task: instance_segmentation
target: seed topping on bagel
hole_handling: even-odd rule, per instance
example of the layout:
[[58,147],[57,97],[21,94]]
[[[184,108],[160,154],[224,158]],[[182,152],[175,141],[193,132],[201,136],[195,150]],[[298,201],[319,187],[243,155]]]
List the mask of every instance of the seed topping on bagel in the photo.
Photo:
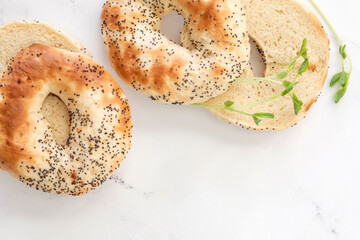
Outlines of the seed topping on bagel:
[[[130,116],[130,108],[123,92],[111,75],[101,66],[85,55],[77,54],[43,45],[35,45],[22,51],[13,59],[1,81],[0,90],[0,167],[12,175],[32,187],[51,193],[78,195],[86,193],[100,185],[111,175],[124,158],[130,148],[132,123]],[[64,145],[60,145],[55,141],[54,132],[42,115],[40,109],[46,97],[52,93],[61,99],[68,108],[70,117],[70,132],[69,137]]]
[[[122,79],[135,89],[147,95],[152,99],[163,103],[180,104],[188,104],[205,101],[226,91],[229,87],[231,82],[240,76],[248,60],[248,41],[246,33],[246,20],[241,4],[234,0],[190,1],[157,1],[119,0],[117,1],[108,1],[104,6],[102,14],[102,31],[106,48],[112,65]],[[172,11],[175,11],[184,17],[185,22],[182,34],[181,47],[161,34],[160,29],[162,17]]]

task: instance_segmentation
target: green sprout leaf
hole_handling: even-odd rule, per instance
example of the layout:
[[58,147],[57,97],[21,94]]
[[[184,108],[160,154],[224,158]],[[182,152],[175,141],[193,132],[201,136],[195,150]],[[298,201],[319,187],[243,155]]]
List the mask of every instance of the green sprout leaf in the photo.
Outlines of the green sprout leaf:
[[255,116],[253,116],[253,120],[255,121],[256,125],[260,125],[259,124],[262,120]]
[[276,77],[277,79],[281,79],[285,78],[288,74],[288,72],[281,72],[277,74]]
[[230,107],[235,104],[234,103],[233,101],[227,101],[223,104],[227,107]]
[[293,101],[295,116],[296,114],[297,116],[300,111],[303,105],[303,102],[300,100],[298,98],[294,92],[291,97],[292,97]]
[[342,72],[340,78],[340,83],[342,87],[346,87],[345,86],[349,78],[349,76],[346,72]]
[[281,96],[284,96],[291,92],[295,86],[299,83],[299,82],[300,81],[292,83],[281,93]]
[[307,51],[304,52],[300,55],[305,59],[307,59],[308,58],[307,53]]
[[298,74],[301,75],[308,70],[309,64],[309,60],[310,59],[306,58],[300,67],[298,71]]
[[341,88],[336,94],[335,99],[335,103],[337,103],[342,99],[345,94],[347,89],[345,88]]
[[285,96],[286,95],[292,91],[294,87],[295,86],[291,85],[287,87],[286,90],[284,90],[281,94],[281,96]]
[[307,50],[308,52],[307,45],[307,39],[305,39],[307,38],[303,39],[303,41],[300,51],[300,56],[301,56],[305,59],[307,59]]
[[296,61],[297,61],[299,57],[297,57],[299,56],[295,57],[289,65],[288,68],[288,72],[291,72],[295,66],[296,65]]
[[256,113],[252,115],[253,118],[256,124],[259,125],[259,124],[262,120],[259,118],[264,118],[273,119],[275,117],[274,114],[270,113]]
[[335,74],[332,79],[330,83],[330,87],[336,86],[334,85],[339,81],[341,76],[343,72],[341,72],[336,74]]
[[339,52],[340,54],[343,59],[346,59],[347,56],[345,51],[346,45],[345,43],[345,45],[341,45],[339,49]]
[[287,88],[291,85],[291,82],[287,81],[284,81],[283,84],[284,87]]
[[307,51],[307,46],[306,48],[307,44],[307,39],[305,38],[304,37],[300,51],[300,54],[303,52]]
[[269,118],[273,119],[274,118],[274,114],[270,113],[256,113],[252,115],[258,118]]
[[294,107],[295,116],[296,114],[297,116],[300,111],[302,107],[303,103],[302,101],[293,101]]

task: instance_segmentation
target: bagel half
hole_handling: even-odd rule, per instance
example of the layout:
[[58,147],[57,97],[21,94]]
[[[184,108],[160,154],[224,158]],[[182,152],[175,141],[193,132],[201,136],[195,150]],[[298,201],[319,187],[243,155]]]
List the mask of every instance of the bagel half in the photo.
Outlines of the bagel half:
[[[82,44],[61,30],[44,22],[36,21],[15,21],[6,24],[0,27],[0,69],[1,73],[5,72],[5,66],[7,66],[12,58],[16,56],[16,54],[22,50],[35,44],[42,44],[84,54],[88,56],[91,56],[89,52],[84,48]],[[68,138],[70,132],[69,125],[69,119],[68,110],[61,100],[55,96],[49,95],[45,100],[40,112],[45,118],[54,131],[54,137],[59,144],[65,144]]]
[[[165,1],[118,0],[116,1],[108,0],[104,6],[101,18],[102,22],[102,32],[106,48],[111,64],[123,81],[137,90],[147,95],[152,99],[165,104],[187,104],[203,102],[226,91],[233,80],[241,74],[249,59],[248,51],[249,43],[246,34],[246,21],[240,0],[187,1],[183,0]],[[167,39],[160,31],[162,17],[174,10],[185,18],[185,22],[182,34],[181,47]]]
[[[43,45],[34,45],[17,54],[8,67],[0,82],[0,168],[6,171],[16,178],[30,186],[51,193],[77,195],[84,194],[94,189],[104,182],[114,171],[125,157],[130,147],[131,139],[132,122],[130,118],[130,108],[126,97],[113,77],[102,67],[90,58],[84,55]],[[65,145],[57,145],[53,130],[41,113],[41,108],[46,97],[52,94],[56,95],[67,106],[70,117],[70,133]]]
[[[225,110],[209,110],[214,114],[224,121],[247,128],[258,130],[280,130],[293,126],[300,120],[304,118],[319,95],[322,89],[328,73],[329,53],[329,40],[318,18],[301,4],[296,1],[290,0],[242,0],[246,11],[249,36],[255,40],[262,54],[266,65],[265,76],[271,76],[282,71],[292,60],[298,53],[303,39],[307,38],[308,54],[310,64],[308,70],[298,79],[300,82],[294,89],[298,97],[304,104],[299,114],[295,115],[292,99],[288,96],[253,107],[240,109],[249,113],[267,112],[275,114],[275,119],[265,119],[258,125],[254,122],[252,118],[247,116]],[[223,105],[225,101],[232,100],[237,106],[253,103],[269,97],[275,96],[279,94],[284,90],[283,86],[264,81],[260,83],[256,82],[236,84],[234,83],[227,92],[222,95],[212,99],[205,104],[214,105]],[[293,71],[293,73],[283,80],[292,80],[301,63],[300,59]],[[252,77],[253,73],[249,65],[242,77]]]
[[18,52],[35,44],[42,44],[67,50],[74,52],[80,52],[89,56],[91,56],[89,52],[85,49],[81,43],[74,39],[64,32],[55,27],[40,21],[14,21],[0,27],[0,69],[1,74],[12,58],[16,56]]

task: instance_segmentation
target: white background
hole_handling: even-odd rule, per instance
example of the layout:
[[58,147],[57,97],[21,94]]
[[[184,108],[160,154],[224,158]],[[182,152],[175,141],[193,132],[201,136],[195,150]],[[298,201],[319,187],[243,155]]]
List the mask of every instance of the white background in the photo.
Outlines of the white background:
[[[347,95],[337,106],[333,102],[335,89],[330,89],[328,80],[321,96],[306,118],[297,126],[281,132],[259,132],[249,131],[221,122],[205,110],[191,107],[169,106],[156,103],[125,85],[110,67],[104,48],[100,31],[100,19],[101,7],[105,0],[0,0],[0,24],[14,20],[33,19],[42,20],[59,27],[82,42],[92,53],[96,60],[107,67],[122,86],[130,101],[135,126],[133,134],[133,146],[127,158],[115,174],[116,178],[108,181],[98,189],[82,197],[49,195],[30,188],[10,176],[5,172],[0,172],[0,239],[110,239],[133,240],[185,240],[189,239],[204,240],[234,239],[253,240],[351,240],[360,239],[360,124],[360,84],[359,63],[360,59],[359,2],[352,0],[317,0],[347,44],[349,53],[353,59],[355,67]],[[330,72],[329,76],[340,70],[338,50],[333,34],[329,34],[332,43]],[[173,25],[169,29],[181,30]]]

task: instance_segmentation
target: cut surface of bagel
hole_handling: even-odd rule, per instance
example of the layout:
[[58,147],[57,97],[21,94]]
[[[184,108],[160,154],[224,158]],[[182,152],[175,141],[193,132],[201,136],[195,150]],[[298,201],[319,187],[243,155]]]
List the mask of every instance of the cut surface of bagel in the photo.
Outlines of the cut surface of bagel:
[[[260,112],[273,113],[276,117],[273,119],[264,119],[258,126],[251,117],[226,110],[209,110],[224,121],[247,128],[258,130],[281,130],[295,125],[299,120],[303,119],[319,95],[322,89],[328,73],[329,53],[329,40],[318,18],[301,4],[292,0],[242,0],[246,11],[248,29],[250,37],[254,39],[263,55],[264,61],[266,65],[265,78],[283,71],[290,63],[294,57],[298,54],[304,38],[307,38],[307,43],[309,62],[309,69],[298,79],[300,82],[294,89],[297,96],[304,103],[302,109],[297,116],[295,115],[293,103],[290,96],[286,96],[257,106],[240,109],[251,114]],[[205,104],[214,105],[222,105],[229,100],[235,102],[234,106],[238,106],[245,105],[260,101],[266,98],[278,95],[285,90],[284,86],[265,81],[259,82],[234,83],[227,92],[210,100]],[[302,61],[299,59],[293,71],[284,80],[292,81]],[[252,68],[249,65],[242,78],[253,77]]]
[[[125,157],[130,147],[132,124],[128,102],[126,97],[116,81],[107,71],[93,60],[85,55],[43,45],[33,45],[17,54],[8,67],[0,82],[0,168],[6,171],[16,178],[30,186],[51,193],[77,195],[84,194],[94,189],[107,180]],[[65,144],[59,144],[54,137],[54,125],[51,127],[43,115],[41,110],[44,100],[55,95],[63,102],[69,113],[70,133]],[[55,119],[59,113],[53,112],[49,117]],[[51,114],[51,110],[46,113]]]
[[10,59],[16,56],[18,52],[35,44],[41,44],[59,48],[67,50],[74,52],[80,52],[89,56],[91,54],[85,49],[81,43],[74,39],[64,32],[57,28],[43,22],[37,21],[15,21],[6,24],[0,27],[0,68],[1,74],[10,61]]
[[[101,18],[104,41],[111,64],[123,81],[137,90],[147,95],[152,99],[165,104],[187,104],[203,102],[226,91],[233,80],[241,74],[249,59],[248,51],[249,44],[246,32],[246,21],[240,0],[187,1],[181,0],[168,1],[164,0],[156,1],[124,0],[113,1],[109,0],[104,6]],[[182,34],[181,47],[168,39],[160,32],[162,17],[174,10],[185,18],[185,22]]]

